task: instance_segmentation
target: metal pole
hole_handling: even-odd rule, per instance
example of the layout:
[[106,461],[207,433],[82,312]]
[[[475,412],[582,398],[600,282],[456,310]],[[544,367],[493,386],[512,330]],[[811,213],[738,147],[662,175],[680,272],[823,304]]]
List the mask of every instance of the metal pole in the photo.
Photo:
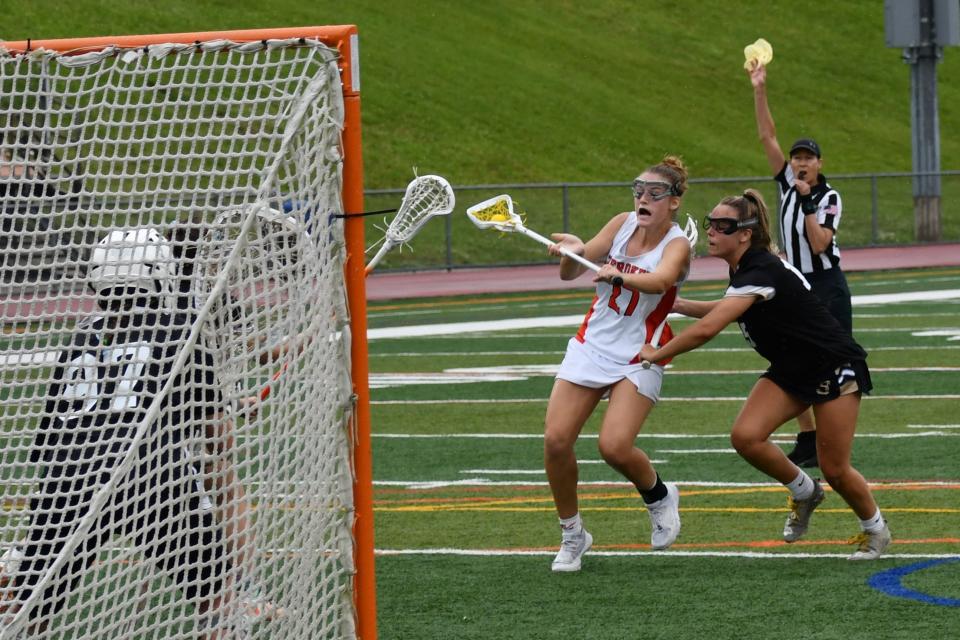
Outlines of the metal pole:
[[447,271],[451,271],[453,267],[452,236],[452,223],[451,216],[444,216],[445,222],[446,261]]
[[936,65],[942,55],[942,50],[935,41],[933,0],[921,0],[919,5],[920,17],[920,45],[904,49],[904,58],[911,66],[911,110],[913,170],[916,175],[913,180],[913,188],[915,219],[915,240],[920,241],[935,241],[940,239],[940,156]]

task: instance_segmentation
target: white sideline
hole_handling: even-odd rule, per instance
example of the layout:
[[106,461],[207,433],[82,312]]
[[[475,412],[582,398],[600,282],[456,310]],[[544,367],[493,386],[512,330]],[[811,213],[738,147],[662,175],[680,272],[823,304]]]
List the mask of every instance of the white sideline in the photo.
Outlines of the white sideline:
[[[577,326],[583,321],[583,314],[536,318],[525,318],[490,321],[430,324],[415,326],[381,328],[368,330],[368,339],[415,337],[479,332],[484,333],[502,330]],[[960,297],[960,289],[940,290],[885,294],[861,295],[851,297],[853,307],[905,302],[946,300]],[[684,317],[677,314],[670,314],[670,320]]]
[[[491,433],[463,433],[429,434],[379,433],[373,433],[372,438],[401,439],[452,439],[456,438],[477,439],[530,439],[539,440],[543,439],[543,434]],[[916,425],[912,428],[925,428],[930,430],[913,432],[869,433],[856,433],[855,438],[899,439],[904,438],[943,437],[955,437],[960,435],[955,433],[937,431],[942,427],[935,425]],[[710,439],[729,438],[729,434],[689,434],[667,433],[641,433],[638,437],[644,439]],[[598,439],[598,433],[579,434],[579,439]],[[952,428],[949,424],[945,428]]]
[[[601,551],[593,549],[587,553],[591,556],[618,557],[719,557],[769,559],[808,559],[815,558],[847,560],[850,553],[791,553],[732,551],[691,551],[673,550],[651,551]],[[488,550],[445,548],[432,549],[375,549],[374,553],[379,556],[424,555],[442,555],[488,557],[529,556],[554,556],[557,550]],[[956,554],[886,553],[875,561],[906,559],[940,559],[957,558]]]

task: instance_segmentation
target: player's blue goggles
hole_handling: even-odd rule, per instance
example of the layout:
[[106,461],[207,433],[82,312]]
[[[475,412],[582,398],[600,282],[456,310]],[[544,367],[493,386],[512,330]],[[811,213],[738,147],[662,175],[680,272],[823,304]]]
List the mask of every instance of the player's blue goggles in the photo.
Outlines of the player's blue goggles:
[[751,218],[744,220],[740,220],[733,218],[720,217],[712,218],[708,213],[703,219],[702,225],[704,230],[708,230],[712,228],[716,231],[725,235],[731,235],[737,231],[743,229],[756,227],[758,223],[758,218]]

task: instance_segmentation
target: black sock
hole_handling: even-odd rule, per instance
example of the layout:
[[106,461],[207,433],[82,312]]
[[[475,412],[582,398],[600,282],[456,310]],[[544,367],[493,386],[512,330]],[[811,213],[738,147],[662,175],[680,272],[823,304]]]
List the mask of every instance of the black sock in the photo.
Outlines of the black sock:
[[658,474],[657,475],[656,484],[648,490],[638,490],[645,504],[650,504],[659,501],[667,496],[667,489],[665,485]]
[[797,444],[807,445],[807,444],[815,446],[816,436],[816,430],[812,431],[802,431],[797,434]]

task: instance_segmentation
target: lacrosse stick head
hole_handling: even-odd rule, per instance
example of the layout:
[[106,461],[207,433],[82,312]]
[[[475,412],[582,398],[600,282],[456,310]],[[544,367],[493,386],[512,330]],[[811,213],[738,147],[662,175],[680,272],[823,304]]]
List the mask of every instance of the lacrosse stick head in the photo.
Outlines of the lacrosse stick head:
[[[253,359],[262,351],[281,340],[290,330],[288,324],[298,317],[305,317],[304,302],[298,294],[297,283],[304,280],[313,246],[303,225],[293,217],[262,204],[256,204],[227,209],[219,213],[199,240],[194,276],[195,307],[199,310],[212,298],[207,322],[203,325],[205,338],[215,350],[223,381],[228,389],[242,387]],[[243,245],[235,252],[237,244]]]
[[408,184],[400,207],[386,230],[386,241],[393,246],[409,242],[429,219],[435,216],[449,215],[455,207],[455,197],[453,189],[447,180],[438,175],[425,175],[416,178]]
[[691,254],[695,254],[696,246],[699,236],[698,226],[692,217],[687,213],[687,221],[683,229],[683,232],[689,243],[691,250]]
[[502,194],[474,205],[467,209],[466,214],[476,227],[483,229],[488,229],[492,228],[502,232],[515,232],[523,227],[523,218],[514,211],[513,201],[509,195]]

